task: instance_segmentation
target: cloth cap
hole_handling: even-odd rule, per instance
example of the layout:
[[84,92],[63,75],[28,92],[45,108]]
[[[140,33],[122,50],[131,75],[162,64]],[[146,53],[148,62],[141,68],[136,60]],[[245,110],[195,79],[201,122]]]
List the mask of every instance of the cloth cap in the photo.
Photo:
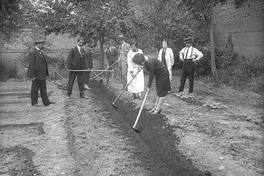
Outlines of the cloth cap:
[[136,53],[132,59],[133,62],[138,65],[143,65],[145,61],[145,56],[141,53],[137,53],[137,55]]

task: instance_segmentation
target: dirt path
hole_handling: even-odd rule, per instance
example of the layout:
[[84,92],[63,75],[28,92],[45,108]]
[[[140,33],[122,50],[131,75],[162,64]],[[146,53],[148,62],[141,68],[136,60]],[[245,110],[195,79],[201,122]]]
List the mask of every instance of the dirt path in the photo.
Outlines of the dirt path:
[[77,166],[74,173],[79,176],[111,176],[143,176],[154,175],[159,176],[164,175],[169,176],[174,174],[167,167],[165,163],[160,160],[158,155],[153,152],[134,132],[117,112],[113,111],[112,107],[102,103],[106,99],[93,93],[92,90],[85,93],[90,99],[79,99],[77,95],[73,95],[71,99],[67,100],[65,104],[65,109],[68,119],[66,125],[69,133],[69,143],[71,147],[71,152],[74,159],[76,160]]
[[90,99],[80,99],[77,95],[79,91],[75,91],[71,99],[66,100],[61,91],[51,84],[47,84],[50,92],[50,99],[56,101],[55,105],[36,107],[30,107],[29,88],[30,82],[11,82],[1,83],[1,93],[0,110],[1,114],[0,123],[0,158],[4,158],[0,162],[0,176],[59,176],[63,175],[72,176],[123,176],[146,176],[151,175],[155,176],[166,175],[170,176],[175,175],[173,173],[159,157],[159,155],[152,151],[130,128],[122,117],[108,105],[102,103],[103,99],[98,100],[98,96],[91,91],[85,93]]
[[[52,85],[48,84],[48,89],[50,92],[52,100],[56,100],[57,104],[46,107],[31,107],[29,95],[30,89],[30,82],[16,82],[10,81],[0,84],[0,135],[0,175],[11,176],[30,176],[41,175],[45,176],[64,175],[72,175],[73,171],[74,161],[71,157],[68,148],[67,134],[64,125],[65,121],[64,100],[61,91]],[[41,105],[41,100],[38,101]]]
[[[224,87],[216,88],[205,84],[199,81],[195,81],[195,100],[177,98],[172,93],[168,96],[162,115],[156,116],[149,115],[145,110],[144,116],[141,120],[141,128],[143,131],[141,136],[150,146],[154,146],[154,150],[159,150],[151,140],[147,131],[152,131],[161,141],[163,149],[172,151],[170,155],[176,154],[182,154],[186,160],[190,159],[193,165],[203,171],[209,171],[212,175],[227,176],[246,176],[250,175],[259,176],[264,174],[263,167],[263,118],[264,114],[263,109],[263,96],[246,91],[237,91],[228,87]],[[136,100],[131,103],[130,98],[131,94],[125,93],[118,105],[124,112],[126,119],[132,123],[137,114],[131,114],[132,112],[129,108],[138,109],[142,101]],[[108,90],[109,95],[114,94],[112,98],[119,94],[121,85],[112,81],[110,90]],[[151,109],[154,104],[155,87],[146,102],[146,109]],[[175,165],[175,161],[168,156],[166,156],[166,152],[160,151],[161,154],[168,164]],[[173,93],[178,89],[179,77],[175,77],[173,84]],[[129,104],[129,106],[124,106],[124,104]],[[148,128],[152,125],[152,129]],[[163,137],[170,136],[170,138]]]
[[[58,103],[47,107],[31,107],[29,103],[29,82],[17,82],[12,81],[0,84],[0,176],[29,176],[33,175],[54,176],[64,175],[71,176],[106,176],[129,176],[134,175],[141,176],[168,176],[173,175],[180,176],[187,175],[197,176],[204,175],[227,176],[259,176],[263,174],[263,96],[248,92],[236,91],[227,87],[215,88],[198,81],[195,85],[195,99],[180,99],[170,94],[163,109],[162,115],[151,115],[146,112],[154,105],[155,88],[153,89],[148,99],[139,124],[140,134],[135,133],[130,127],[133,123],[137,114],[141,101],[137,100],[133,101],[129,99],[131,95],[126,92],[117,104],[119,108],[115,110],[110,104],[120,92],[120,84],[112,82],[111,88],[107,89],[98,83],[94,83],[92,90],[85,92],[89,99],[79,99],[76,87],[71,99],[66,100],[64,92],[56,88],[54,84],[49,84],[50,98]],[[173,90],[177,90],[178,77],[173,86]]]

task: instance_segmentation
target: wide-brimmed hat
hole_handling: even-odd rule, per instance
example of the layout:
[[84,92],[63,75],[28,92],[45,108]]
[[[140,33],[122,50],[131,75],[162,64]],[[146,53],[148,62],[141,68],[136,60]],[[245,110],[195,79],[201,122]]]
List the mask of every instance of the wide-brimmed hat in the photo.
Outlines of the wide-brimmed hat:
[[35,43],[33,44],[43,43],[47,41],[44,37],[41,37],[37,38],[33,41]]
[[193,38],[191,37],[186,37],[185,39],[184,37],[184,42],[187,43],[192,43],[193,42]]
[[143,65],[145,61],[145,58],[144,54],[141,53],[137,53],[137,55],[136,53],[132,59],[133,62],[138,65]]

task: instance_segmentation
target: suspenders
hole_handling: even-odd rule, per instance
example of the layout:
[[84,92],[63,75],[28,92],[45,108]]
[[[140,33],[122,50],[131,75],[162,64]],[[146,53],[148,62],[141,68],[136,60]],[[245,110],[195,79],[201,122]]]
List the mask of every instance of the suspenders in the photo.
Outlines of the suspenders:
[[[187,48],[184,50],[186,51],[185,55],[184,60],[187,59],[189,50],[189,48]],[[191,57],[193,54],[193,47],[191,47]],[[185,50],[187,49],[187,51]]]

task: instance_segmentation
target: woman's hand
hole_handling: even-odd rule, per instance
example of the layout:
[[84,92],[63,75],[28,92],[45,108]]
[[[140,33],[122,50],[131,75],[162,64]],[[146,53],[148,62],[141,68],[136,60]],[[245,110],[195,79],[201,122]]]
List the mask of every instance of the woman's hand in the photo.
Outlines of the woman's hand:
[[130,73],[132,76],[133,78],[134,76],[134,71],[131,70]]

